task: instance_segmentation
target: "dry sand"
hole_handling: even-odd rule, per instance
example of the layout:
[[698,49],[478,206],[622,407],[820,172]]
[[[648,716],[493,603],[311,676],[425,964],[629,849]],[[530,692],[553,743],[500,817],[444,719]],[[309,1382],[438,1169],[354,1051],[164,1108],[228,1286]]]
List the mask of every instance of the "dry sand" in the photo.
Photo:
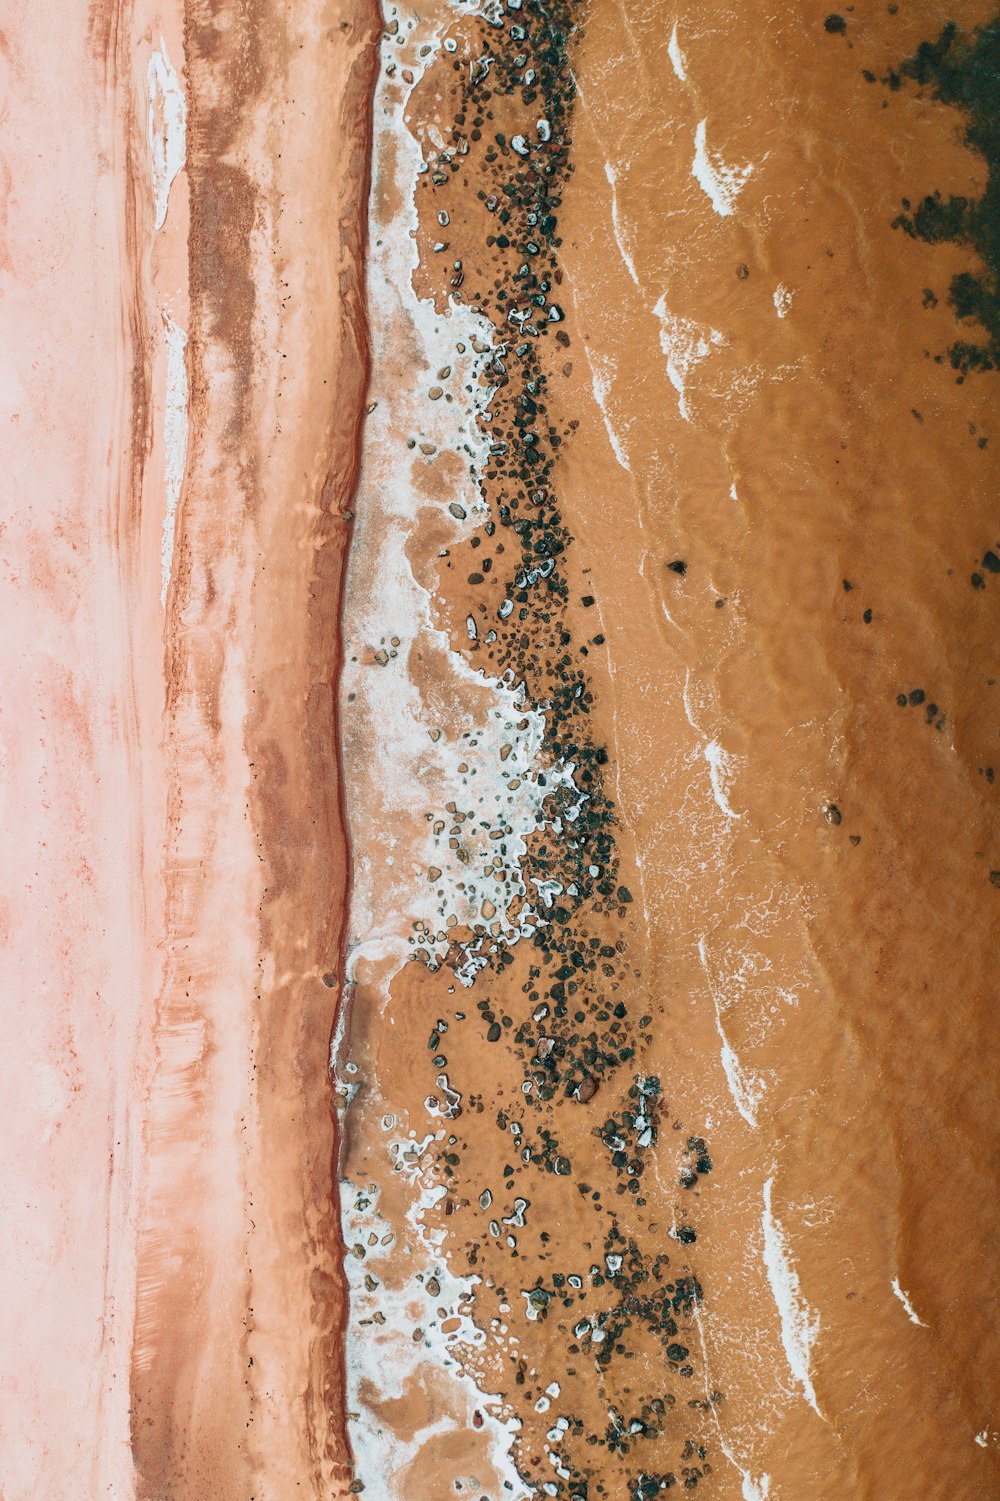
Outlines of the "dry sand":
[[5,511],[5,936],[6,1086],[3,1493],[6,1498],[332,1496],[346,1486],[339,1325],[343,1317],[329,1059],[347,871],[335,748],[338,603],[363,405],[366,357],[360,280],[365,230],[371,10],[353,5],[186,4],[23,9],[5,35],[7,212],[4,249],[8,504]]

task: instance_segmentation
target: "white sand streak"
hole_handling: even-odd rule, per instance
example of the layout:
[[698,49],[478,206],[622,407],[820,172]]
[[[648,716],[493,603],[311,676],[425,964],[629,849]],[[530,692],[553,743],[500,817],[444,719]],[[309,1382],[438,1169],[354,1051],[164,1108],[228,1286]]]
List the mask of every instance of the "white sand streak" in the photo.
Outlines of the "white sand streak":
[[710,152],[707,145],[707,117],[697,124],[695,136],[695,153],[692,165],[692,173],[699,185],[709,198],[715,211],[722,217],[733,215],[736,200],[754,170],[753,164],[736,167],[727,166],[717,154]]
[[186,364],[187,335],[166,309],[161,309],[166,345],[166,395],[164,413],[164,472],[165,504],[161,537],[161,604],[165,605],[170,580],[175,537],[176,511],[183,481],[188,439],[188,386]]
[[772,1293],[779,1314],[782,1342],[791,1374],[814,1411],[822,1418],[811,1379],[810,1363],[812,1348],[820,1330],[820,1318],[805,1300],[783,1229],[774,1216],[772,1205],[773,1176],[764,1183],[762,1223],[764,1263]]
[[166,43],[161,35],[159,48],[151,54],[147,67],[148,110],[147,129],[155,210],[154,229],[161,230],[166,218],[170,189],[174,179],[185,163],[187,110],[184,92],[178,75],[167,55]]

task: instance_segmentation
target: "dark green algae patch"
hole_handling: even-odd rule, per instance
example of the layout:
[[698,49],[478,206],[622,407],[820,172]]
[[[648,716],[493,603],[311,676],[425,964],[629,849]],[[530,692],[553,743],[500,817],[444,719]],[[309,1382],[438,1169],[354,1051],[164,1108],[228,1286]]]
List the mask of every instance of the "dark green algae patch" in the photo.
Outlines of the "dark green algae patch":
[[[987,176],[984,192],[975,198],[934,190],[914,207],[908,199],[902,199],[903,212],[892,221],[893,227],[926,244],[951,243],[968,247],[981,260],[981,270],[957,273],[951,280],[947,299],[960,325],[978,324],[984,337],[957,339],[946,351],[959,383],[971,374],[1000,370],[1000,15],[993,22],[964,34],[953,20],[946,24],[935,41],[927,41],[881,80],[894,92],[911,83],[964,116],[963,141],[985,161]],[[979,565],[969,575],[974,590],[984,590],[991,575],[1000,574],[1000,542],[984,549]],[[901,707],[923,706],[927,722],[942,731],[946,721],[934,702],[924,703],[924,690],[897,693],[896,702]],[[933,288],[924,289],[923,306],[935,306],[938,300]],[[979,448],[985,448],[988,440],[979,435]]]
[[895,91],[912,82],[944,104],[965,114],[964,141],[983,158],[987,167],[987,184],[981,197],[969,198],[934,190],[914,206],[904,198],[903,211],[892,223],[912,238],[929,243],[949,242],[970,247],[983,263],[981,272],[963,272],[952,278],[947,299],[961,324],[979,324],[986,338],[956,340],[947,351],[951,366],[961,374],[1000,369],[1000,15],[993,23],[965,35],[950,21],[935,41],[925,41],[882,81]]
[[[624,1496],[637,1501],[675,1489],[695,1489],[713,1473],[699,1416],[723,1400],[683,1394],[695,1371],[685,1330],[703,1297],[701,1283],[682,1258],[697,1234],[688,1224],[675,1237],[682,1266],[672,1271],[662,1232],[643,1234],[643,1177],[667,1113],[661,1082],[640,1067],[656,1009],[628,952],[633,895],[622,879],[615,806],[604,784],[609,752],[591,726],[597,702],[587,660],[605,641],[580,629],[594,598],[572,592],[567,565],[574,539],[557,491],[559,450],[578,424],[556,420],[550,382],[577,339],[561,293],[559,213],[573,173],[570,130],[575,91],[570,52],[586,7],[565,1],[509,0],[461,26],[471,44],[439,62],[453,120],[419,185],[432,207],[421,219],[456,224],[455,193],[474,194],[470,223],[481,226],[481,242],[444,267],[438,294],[459,297],[493,323],[496,347],[487,366],[489,459],[477,478],[489,515],[475,533],[451,550],[456,577],[484,603],[489,627],[462,645],[474,665],[524,684],[527,702],[547,717],[541,764],[573,766],[572,787],[556,783],[546,803],[547,827],[535,834],[521,863],[525,883],[554,882],[562,888],[531,939],[481,944],[470,1005],[455,1021],[481,1031],[480,1076],[453,1082],[467,1092],[437,1166],[453,1208],[477,1195],[474,1164],[464,1162],[462,1112],[490,1119],[506,1139],[503,1192],[516,1193],[515,1212],[466,1245],[468,1264],[500,1298],[520,1288],[532,1326],[544,1326],[545,1359],[565,1358],[567,1378],[586,1368],[608,1426],[590,1432],[568,1404],[558,1473],[545,1462],[528,1426],[548,1427],[524,1402],[525,1433],[515,1456],[525,1483],[568,1501]],[[547,1184],[561,1180],[579,1196],[590,1254],[562,1243],[557,1257],[571,1265],[551,1270],[551,1234],[542,1228],[536,1254],[525,1236],[499,1232],[542,1212]],[[517,1059],[521,1086],[500,1104],[489,1102],[492,1049]],[[677,1184],[681,1192],[712,1166],[701,1138],[688,1138],[689,1162]],[[443,1018],[427,1038],[432,1069],[448,1065]],[[612,1400],[608,1372],[621,1368],[630,1406]],[[515,1406],[529,1375],[522,1360],[504,1397]],[[591,1112],[583,1161],[575,1161],[571,1138],[578,1142]],[[445,962],[460,969],[460,952]],[[665,1389],[677,1377],[681,1393]]]

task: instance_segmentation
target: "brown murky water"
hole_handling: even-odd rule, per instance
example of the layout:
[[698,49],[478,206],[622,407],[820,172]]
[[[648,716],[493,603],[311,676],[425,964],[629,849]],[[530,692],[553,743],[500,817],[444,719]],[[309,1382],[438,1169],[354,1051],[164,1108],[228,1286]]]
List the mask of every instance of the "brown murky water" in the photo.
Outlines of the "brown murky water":
[[[936,6],[867,8],[825,26],[827,11],[595,4],[547,12],[525,4],[477,18],[444,7],[390,8],[375,106],[373,397],[345,619],[345,761],[356,865],[347,1031],[337,1060],[346,1108],[345,1234],[355,1262],[348,1367],[357,1473],[378,1496],[651,1496],[677,1486],[724,1498],[990,1496],[997,1485],[995,1287],[993,939],[997,923],[995,584],[980,560],[996,543],[995,372],[959,379],[943,354],[957,334],[946,288],[974,251],[912,240],[892,224],[907,196],[983,193],[987,165],[962,142],[961,116],[916,87],[880,82],[951,16]],[[967,30],[991,18],[972,4],[954,18]]]

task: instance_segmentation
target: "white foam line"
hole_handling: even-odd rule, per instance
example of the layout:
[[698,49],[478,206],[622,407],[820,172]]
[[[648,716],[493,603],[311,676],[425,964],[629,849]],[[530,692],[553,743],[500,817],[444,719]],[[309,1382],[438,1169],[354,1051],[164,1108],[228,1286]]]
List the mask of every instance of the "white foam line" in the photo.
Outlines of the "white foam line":
[[779,1315],[782,1342],[790,1372],[813,1410],[822,1418],[811,1379],[810,1364],[811,1351],[820,1330],[820,1317],[807,1303],[802,1293],[798,1275],[783,1230],[773,1213],[772,1203],[773,1181],[773,1176],[764,1183],[762,1220],[763,1244],[763,1259],[771,1290]]
[[[718,740],[703,742],[702,753],[709,767],[709,776],[714,799],[720,810],[728,820],[737,821],[744,816],[733,809],[728,797],[727,780],[733,773],[735,758],[723,748]],[[703,732],[693,710],[691,688],[692,674],[689,668],[686,672],[682,698],[686,716],[692,728],[700,738]]]
[[704,756],[709,765],[709,774],[716,803],[728,819],[737,820],[743,816],[734,811],[728,799],[725,783],[725,779],[732,775],[732,758],[722,747],[719,742],[713,740],[704,746]]
[[[764,1472],[758,1477],[742,1465],[728,1445],[720,1422],[716,1405],[710,1401],[708,1405],[715,1425],[721,1450],[726,1458],[741,1475],[741,1495],[744,1501],[768,1501],[770,1493],[770,1475]],[[706,1375],[705,1389],[707,1398],[710,1391],[709,1360],[707,1344],[704,1331],[702,1309],[695,1308],[695,1320],[699,1336]]]
[[625,472],[631,475],[630,466],[624,449],[609,416],[607,408],[607,398],[611,388],[613,377],[608,372],[610,367],[605,361],[602,368],[595,357],[585,348],[592,378],[592,386],[595,399],[599,407],[610,443],[618,463]]
[[635,286],[639,288],[640,283],[632,257],[625,243],[621,229],[617,193],[617,172],[610,162],[605,162],[605,173],[611,189],[611,206],[614,237],[622,259]]
[[692,165],[692,174],[710,200],[715,211],[722,217],[733,215],[736,200],[754,169],[752,163],[739,168],[726,166],[716,154],[709,152],[707,145],[707,117],[698,123],[695,134],[695,153]]
[[698,941],[699,956],[714,1003],[716,1025],[721,1044],[720,1055],[722,1065],[733,1100],[739,1113],[752,1129],[757,1129],[758,1123],[756,1113],[765,1090],[761,1081],[745,1073],[729,1041],[723,1026],[719,989],[713,978],[708,956],[706,939],[703,935]]
[[158,231],[165,222],[171,185],[178,172],[184,167],[186,155],[186,129],[187,113],[185,95],[178,75],[169,59],[165,42],[161,34],[159,48],[151,54],[147,67],[147,86],[148,96],[147,129],[155,210],[154,228]]
[[925,1328],[929,1327],[916,1313],[906,1292],[901,1287],[897,1276],[891,1282],[892,1291],[902,1304],[911,1322],[920,1327]]
[[678,39],[678,26],[675,20],[668,44],[668,55],[676,76],[680,82],[687,82],[686,59],[680,47]]
[[[401,1398],[436,1370],[447,1372],[452,1400],[462,1406],[465,1431],[473,1432],[476,1411],[497,1477],[505,1492],[524,1501],[531,1492],[518,1475],[508,1455],[520,1426],[517,1419],[504,1416],[501,1396],[481,1390],[463,1366],[462,1355],[486,1344],[486,1335],[474,1323],[468,1311],[470,1295],[481,1279],[474,1274],[455,1277],[439,1254],[443,1233],[427,1232],[422,1215],[446,1192],[442,1186],[426,1187],[418,1163],[408,1167],[401,1154],[410,1147],[422,1152],[434,1137],[418,1142],[413,1135],[388,1141],[388,1152],[419,1194],[407,1215],[409,1241],[425,1250],[424,1277],[436,1276],[440,1289],[432,1301],[412,1276],[403,1286],[393,1285],[389,1256],[398,1237],[378,1212],[379,1191],[341,1180],[341,1217],[345,1242],[368,1247],[365,1259],[344,1258],[350,1288],[351,1354],[347,1370],[352,1445],[369,1490],[378,1477],[381,1501],[401,1496],[399,1481],[429,1439],[455,1431],[454,1419],[445,1413],[404,1440],[386,1429],[365,1396],[370,1390],[382,1401]],[[380,1275],[377,1287],[367,1287],[364,1274],[375,1267]],[[401,1331],[418,1327],[420,1340],[400,1339]],[[446,1332],[441,1324],[453,1322],[456,1326]],[[377,1313],[385,1319],[381,1325],[372,1318]]]
[[685,391],[692,370],[716,348],[726,342],[721,332],[674,314],[667,309],[665,294],[660,297],[653,310],[660,323],[660,345],[666,360],[667,375],[678,396],[678,410],[683,420],[692,421]]
[[166,393],[164,417],[164,471],[165,505],[161,536],[161,605],[165,606],[170,580],[175,537],[176,511],[183,482],[188,440],[188,386],[185,354],[187,341],[186,333],[166,309],[161,309],[166,345]]
[[702,732],[700,726],[695,718],[692,705],[693,699],[691,688],[693,676],[691,669],[686,669],[682,698],[686,717],[691,727],[700,738]]
[[740,1114],[752,1129],[758,1128],[755,1110],[757,1101],[755,1092],[742,1068],[736,1055],[728,1041],[722,1023],[717,1001],[715,1009],[717,1030],[721,1041],[720,1056],[731,1094]]
[[773,294],[773,301],[778,318],[785,318],[791,309],[794,294],[785,284],[778,284]]

